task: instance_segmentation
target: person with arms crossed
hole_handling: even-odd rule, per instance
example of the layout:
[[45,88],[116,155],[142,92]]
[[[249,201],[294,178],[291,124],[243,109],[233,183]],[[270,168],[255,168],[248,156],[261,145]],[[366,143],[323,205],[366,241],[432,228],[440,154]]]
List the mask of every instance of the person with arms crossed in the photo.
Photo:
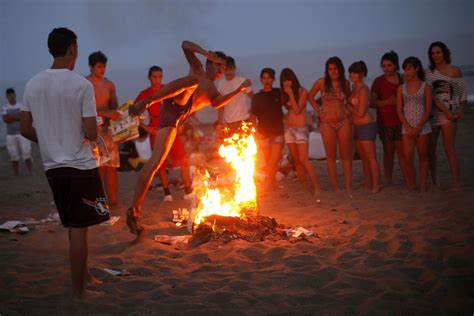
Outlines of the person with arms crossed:
[[20,134],[20,119],[21,103],[16,101],[16,94],[13,88],[6,89],[6,95],[8,102],[3,108],[3,120],[6,124],[7,128],[7,150],[9,154],[15,176],[19,176],[19,161],[21,157],[25,162],[29,172],[31,174],[32,170],[31,147],[31,142]]

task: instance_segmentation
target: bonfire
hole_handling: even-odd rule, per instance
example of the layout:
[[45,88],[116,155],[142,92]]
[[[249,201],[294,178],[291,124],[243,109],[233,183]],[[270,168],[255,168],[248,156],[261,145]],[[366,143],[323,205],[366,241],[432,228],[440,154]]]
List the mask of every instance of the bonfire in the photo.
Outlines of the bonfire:
[[261,239],[277,226],[276,222],[273,218],[264,217],[259,215],[257,199],[257,190],[254,179],[255,165],[257,147],[253,135],[254,129],[250,123],[243,123],[239,133],[235,133],[229,137],[224,139],[219,149],[219,154],[229,166],[228,171],[211,176],[208,170],[198,171],[195,178],[196,201],[189,218],[188,227],[194,234],[209,239],[212,235],[227,236],[227,238]]

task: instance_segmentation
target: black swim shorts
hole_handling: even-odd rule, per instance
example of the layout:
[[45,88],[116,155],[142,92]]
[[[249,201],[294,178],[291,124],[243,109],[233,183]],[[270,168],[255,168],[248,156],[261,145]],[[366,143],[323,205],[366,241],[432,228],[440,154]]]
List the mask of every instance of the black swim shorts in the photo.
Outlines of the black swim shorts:
[[64,167],[47,170],[46,176],[53,193],[55,203],[62,223],[64,227],[82,228],[98,224],[105,221],[109,220],[109,211],[98,169],[82,170],[74,168]]

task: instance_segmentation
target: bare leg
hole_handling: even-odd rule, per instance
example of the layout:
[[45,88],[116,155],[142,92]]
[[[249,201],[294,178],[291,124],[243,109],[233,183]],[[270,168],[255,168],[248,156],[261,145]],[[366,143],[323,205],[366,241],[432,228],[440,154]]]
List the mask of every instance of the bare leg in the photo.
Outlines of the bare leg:
[[[384,142],[383,140],[383,148],[384,154],[383,154],[384,176],[385,182],[387,185],[391,185],[393,180],[393,172],[395,153],[396,150],[394,141],[385,140]],[[400,156],[399,159],[400,161]]]
[[73,297],[81,299],[84,295],[85,291],[85,278],[88,252],[87,237],[87,228],[69,228],[69,244],[70,242],[69,252],[71,271]]
[[428,149],[429,135],[420,135],[417,139],[416,144],[417,142],[417,148],[419,160],[420,191],[425,192],[427,189],[427,182],[429,165],[428,158]]
[[369,167],[372,186],[372,192],[377,193],[380,189],[379,183],[380,175],[380,168],[378,162],[376,158],[375,141],[361,141],[362,147]]
[[105,188],[107,199],[110,206],[116,206],[118,203],[117,197],[118,195],[117,191],[118,189],[118,181],[117,172],[116,168],[107,166],[98,167],[100,172],[104,188]]
[[438,139],[441,129],[440,127],[434,127],[436,128],[432,128],[432,132],[429,136],[429,147],[428,151],[429,161],[429,169],[430,171],[433,184],[438,185],[439,185],[437,177],[437,147]]
[[456,130],[457,126],[456,123],[448,123],[441,126],[442,132],[443,142],[444,148],[449,164],[450,169],[452,176],[452,188],[456,190],[460,187],[459,165],[455,148],[455,142]]
[[352,192],[352,162],[353,158],[352,143],[352,128],[349,120],[346,120],[345,124],[339,129],[337,133],[337,137],[339,145],[339,149],[342,161],[345,183],[345,189],[348,193]]
[[328,173],[331,185],[333,191],[337,192],[339,189],[337,178],[336,160],[337,150],[337,137],[335,131],[329,126],[322,124],[321,127],[321,134],[325,150]]
[[274,186],[275,182],[275,176],[277,172],[281,157],[281,149],[282,151],[283,144],[282,144],[276,143],[278,144],[271,144],[270,147],[270,158],[268,164],[267,181],[266,186],[267,188],[271,188]]
[[413,137],[410,137],[405,134],[404,134],[402,139],[404,148],[404,156],[406,160],[407,170],[407,180],[406,178],[408,188],[414,190],[416,189],[415,168],[414,167],[414,151],[415,141]]
[[303,165],[299,155],[299,152],[296,143],[287,143],[288,147],[290,151],[297,175],[305,190],[307,189],[307,183]]
[[127,212],[127,223],[132,233],[139,233],[144,229],[137,224],[143,202],[154,175],[164,162],[173,143],[177,133],[177,129],[174,127],[166,127],[158,130],[155,144],[153,149],[152,156],[143,167],[140,172],[135,189],[134,199],[132,207]]
[[300,162],[304,170],[308,176],[312,184],[313,188],[313,193],[318,194],[316,193],[320,193],[321,189],[320,184],[315,173],[314,169],[309,160],[308,155],[308,143],[300,143],[295,145],[297,145],[298,156],[300,160]]
[[31,159],[27,159],[26,158],[25,163],[30,174],[32,173],[33,168],[32,164],[32,160]]
[[404,152],[403,141],[401,140],[399,141],[395,141],[395,148],[400,168],[405,184],[408,186],[408,181],[407,183],[408,176],[407,169],[408,171],[407,161],[404,157]]
[[12,161],[12,168],[15,176],[18,176],[19,174],[19,161]]
[[355,141],[357,150],[361,158],[364,178],[365,189],[370,190],[372,187],[371,173],[369,160],[367,154],[366,149],[363,144],[364,141],[357,140]]

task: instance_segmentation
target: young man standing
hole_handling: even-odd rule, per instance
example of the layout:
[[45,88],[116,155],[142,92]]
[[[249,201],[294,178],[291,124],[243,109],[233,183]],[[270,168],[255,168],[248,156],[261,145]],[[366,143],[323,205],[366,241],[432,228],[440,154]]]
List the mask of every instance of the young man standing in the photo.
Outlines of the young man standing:
[[[232,135],[233,133],[238,132],[243,123],[249,120],[249,116],[250,101],[254,94],[249,86],[243,93],[237,96],[224,107],[218,109],[218,122],[219,126],[218,129],[222,130],[222,128],[228,128],[226,134]],[[225,78],[218,81],[216,85],[219,92],[224,95],[233,91],[241,85],[246,80],[236,74],[236,64],[234,59],[228,56],[226,62]]]
[[97,160],[92,154],[90,141],[95,141],[97,137],[96,109],[92,84],[73,71],[78,55],[77,36],[68,28],[56,28],[48,35],[48,48],[54,59],[52,66],[31,79],[26,85],[21,113],[21,135],[39,144],[42,160],[62,224],[69,229],[69,255],[71,267],[73,297],[81,299],[86,295],[86,283],[97,282],[90,274],[87,266],[88,248],[87,241],[88,227],[109,220],[109,213],[97,166]]
[[[130,109],[130,114],[138,114],[144,111],[150,104],[164,100],[160,113],[160,122],[152,155],[150,159],[141,170],[135,189],[133,204],[127,211],[127,224],[132,233],[141,234],[144,229],[138,222],[141,212],[141,207],[154,175],[164,162],[177,135],[177,130],[190,116],[194,112],[210,104],[214,109],[225,105],[251,85],[250,80],[246,80],[233,91],[225,95],[221,95],[215,86],[214,81],[220,78],[225,69],[226,55],[220,52],[214,52],[205,50],[197,44],[184,40],[182,47],[190,68],[188,76],[173,81],[163,86],[160,90],[149,97],[133,105]],[[201,54],[207,58],[205,69],[196,54]]]
[[3,108],[3,120],[6,124],[7,128],[7,150],[10,156],[15,177],[19,175],[19,161],[21,157],[24,160],[30,174],[32,171],[31,146],[31,142],[23,137],[20,132],[20,119],[21,103],[16,102],[16,94],[13,88],[6,89],[6,96],[8,103]]
[[[190,171],[189,165],[184,146],[179,135],[175,139],[169,153],[173,165],[181,167],[181,174],[183,181],[185,193],[183,197],[185,199],[191,199],[193,196],[193,190],[191,186]],[[150,87],[140,92],[140,93],[135,100],[136,103],[150,96],[159,91],[162,87],[163,72],[161,67],[157,66],[151,66],[148,72],[148,78],[150,82]],[[162,105],[161,102],[155,102],[146,109],[149,115],[149,122],[148,126],[143,124],[141,125],[150,135],[151,148],[153,149],[159,124],[160,109]],[[159,175],[163,188],[165,196],[164,199],[165,202],[172,202],[173,200],[169,186],[169,179],[166,170],[166,164],[163,164],[159,169]]]
[[110,206],[116,206],[118,203],[118,186],[117,169],[120,165],[119,152],[118,145],[112,141],[112,135],[109,129],[110,124],[110,120],[116,120],[120,119],[122,115],[118,108],[118,103],[116,95],[115,85],[109,80],[105,76],[107,62],[107,58],[103,52],[100,51],[90,54],[88,59],[90,70],[90,75],[86,77],[92,84],[94,88],[95,98],[98,116],[102,117],[104,123],[99,128],[99,135],[103,140],[106,146],[111,159],[101,166],[99,168]]

